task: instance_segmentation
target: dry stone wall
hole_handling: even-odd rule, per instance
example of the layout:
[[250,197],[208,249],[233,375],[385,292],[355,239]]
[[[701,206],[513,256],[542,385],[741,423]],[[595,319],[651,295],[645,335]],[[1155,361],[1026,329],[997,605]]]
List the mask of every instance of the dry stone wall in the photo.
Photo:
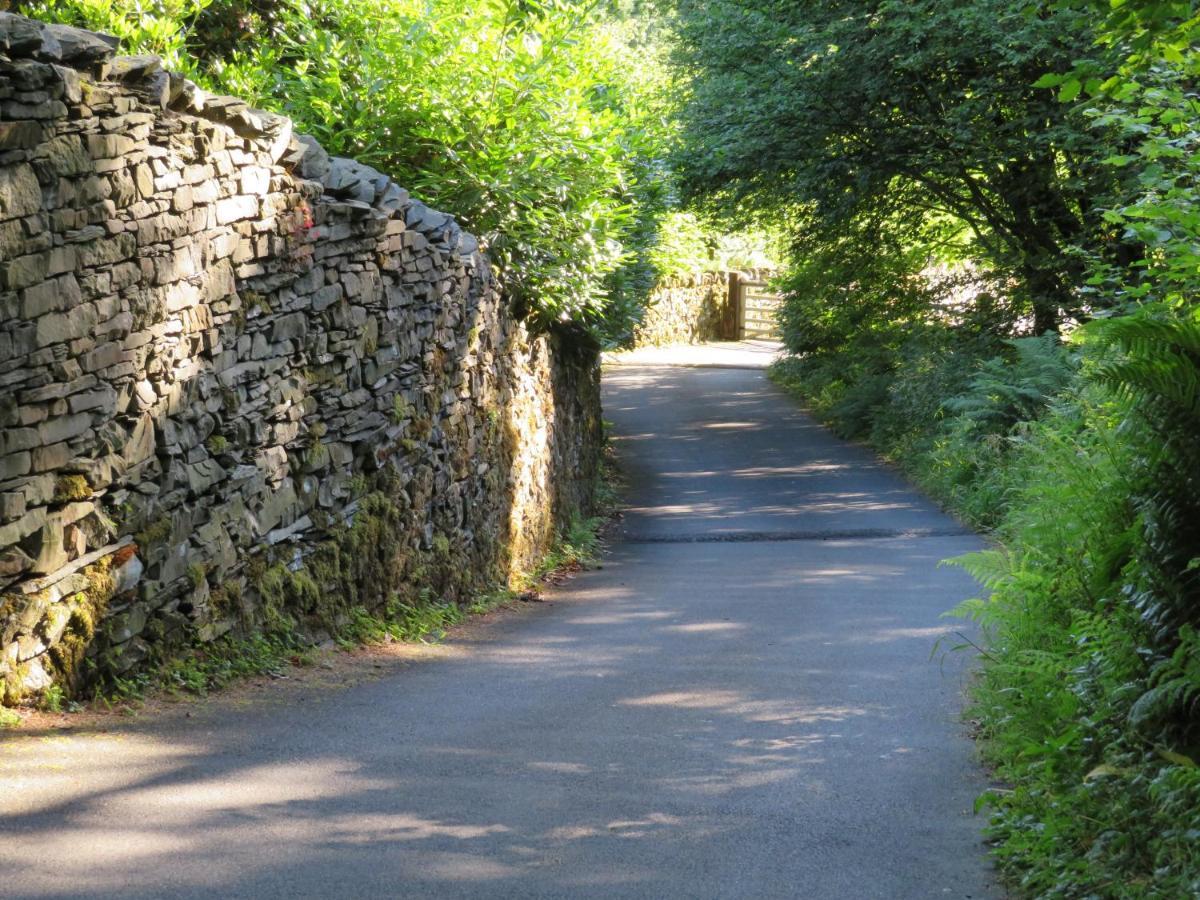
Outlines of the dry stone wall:
[[673,276],[662,279],[652,290],[642,319],[634,329],[632,346],[663,346],[673,344],[692,344],[710,341],[737,340],[739,332],[738,309],[730,292],[732,279],[763,281],[775,277],[776,271],[767,269],[748,269],[737,271],[715,271]]
[[8,703],[57,685],[73,692],[198,640],[277,626],[333,631],[351,608],[435,596],[458,599],[530,565],[570,514],[588,507],[600,435],[596,356],[527,333],[509,314],[486,257],[451,217],[416,202],[386,176],[349,160],[332,158],[284,119],[202,91],[147,57],[118,57],[114,39],[0,12],[0,685]]
[[728,301],[728,274],[721,272],[706,272],[663,279],[652,292],[644,315],[634,332],[634,346],[658,346],[683,343],[690,344],[730,338],[734,325]]

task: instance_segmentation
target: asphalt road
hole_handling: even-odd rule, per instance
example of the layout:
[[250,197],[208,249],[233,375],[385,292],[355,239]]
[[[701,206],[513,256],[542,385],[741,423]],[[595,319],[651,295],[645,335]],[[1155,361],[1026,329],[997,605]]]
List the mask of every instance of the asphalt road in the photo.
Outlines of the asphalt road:
[[937,638],[958,626],[939,615],[974,589],[967,577],[937,561],[980,545],[867,453],[831,438],[773,390],[761,371],[625,365],[606,375],[606,405],[632,485],[624,532],[603,569],[581,575],[525,614],[504,616],[422,661],[355,687],[218,699],[185,716],[152,717],[106,733],[14,739],[0,746],[0,897],[615,897],[980,898],[994,895],[971,802],[984,786],[958,719],[965,658],[930,656]]

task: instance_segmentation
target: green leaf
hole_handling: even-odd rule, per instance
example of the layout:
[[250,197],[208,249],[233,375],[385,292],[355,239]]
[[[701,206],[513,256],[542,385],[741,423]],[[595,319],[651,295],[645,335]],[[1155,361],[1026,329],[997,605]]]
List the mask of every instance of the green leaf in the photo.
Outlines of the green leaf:
[[1058,99],[1062,102],[1072,102],[1079,96],[1082,89],[1082,82],[1077,78],[1072,77],[1062,83],[1058,93]]
[[1158,749],[1157,752],[1159,756],[1171,763],[1189,768],[1198,768],[1197,762],[1190,757],[1177,752],[1165,749]]
[[1115,777],[1127,775],[1128,770],[1106,764],[1100,764],[1091,769],[1083,778],[1083,782],[1089,782],[1102,777]]
[[1043,75],[1031,85],[1035,88],[1046,88],[1055,87],[1061,85],[1068,76],[1062,74],[1048,73]]

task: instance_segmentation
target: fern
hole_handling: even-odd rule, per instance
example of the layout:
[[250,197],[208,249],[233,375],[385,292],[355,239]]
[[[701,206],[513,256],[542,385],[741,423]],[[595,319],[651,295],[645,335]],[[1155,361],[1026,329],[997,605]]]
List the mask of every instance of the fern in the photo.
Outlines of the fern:
[[1010,340],[1005,342],[1012,352],[1012,358],[994,357],[983,362],[964,393],[947,401],[945,407],[948,412],[965,418],[984,430],[994,432],[1006,431],[1019,422],[1035,419],[1053,398],[1068,385],[1076,370],[1074,358],[1062,345],[1056,333],[1048,333],[1039,337],[1029,337]]
[[1151,675],[1151,687],[1139,696],[1129,711],[1129,721],[1136,729],[1147,730],[1147,725],[1154,725],[1170,719],[1192,719],[1200,709],[1200,637],[1195,629],[1185,625],[1179,632],[1179,643],[1173,654],[1156,665]]
[[1193,563],[1200,554],[1200,309],[1184,313],[1161,307],[1148,307],[1120,319],[1096,323],[1089,330],[1100,346],[1119,356],[1101,367],[1096,376],[1127,402],[1124,430],[1136,450],[1134,500],[1141,527],[1141,545],[1127,574],[1124,596],[1147,628],[1149,641],[1144,653],[1152,668],[1149,683],[1128,712],[1131,725],[1167,744],[1188,744],[1200,737],[1195,721],[1200,695],[1200,657],[1195,630],[1200,621],[1200,570]]
[[990,549],[989,550],[970,552],[944,561],[943,565],[952,565],[962,568],[985,587],[991,590],[998,589],[1012,580],[1013,575],[1012,562],[1008,553],[1002,550]]

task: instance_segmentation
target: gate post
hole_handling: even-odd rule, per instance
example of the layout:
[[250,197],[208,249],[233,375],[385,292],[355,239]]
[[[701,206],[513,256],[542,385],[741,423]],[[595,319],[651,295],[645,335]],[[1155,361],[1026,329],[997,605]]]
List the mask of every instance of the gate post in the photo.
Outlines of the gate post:
[[727,340],[740,340],[741,336],[742,310],[742,292],[740,282],[740,273],[732,270],[728,275],[727,297],[723,319],[723,338]]

